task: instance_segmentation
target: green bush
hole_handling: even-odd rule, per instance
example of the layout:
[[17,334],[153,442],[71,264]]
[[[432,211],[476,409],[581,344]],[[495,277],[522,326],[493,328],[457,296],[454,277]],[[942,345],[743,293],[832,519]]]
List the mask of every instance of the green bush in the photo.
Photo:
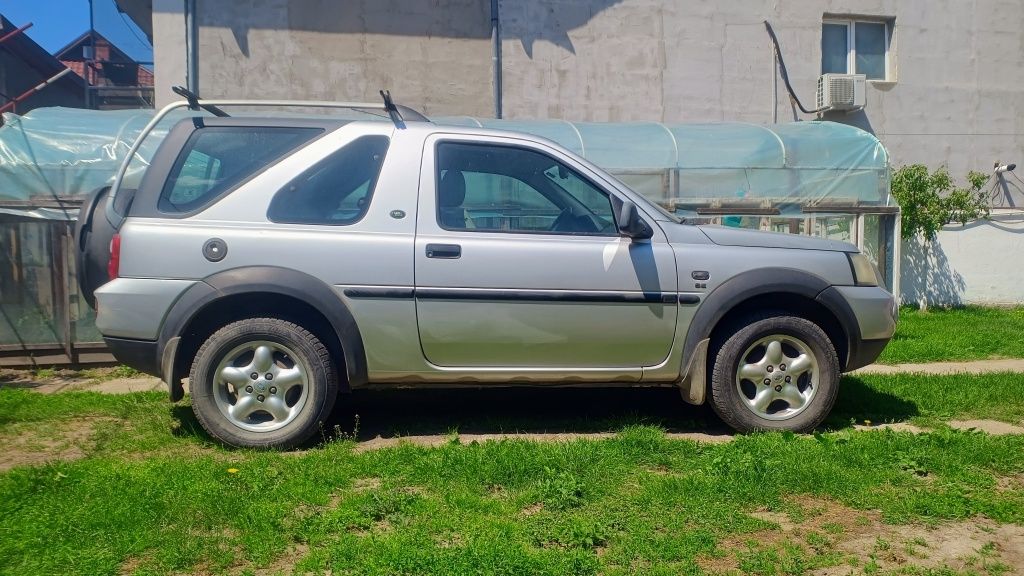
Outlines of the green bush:
[[943,226],[956,222],[964,224],[970,221],[990,216],[988,193],[982,189],[990,177],[983,173],[972,171],[967,176],[968,186],[964,188],[956,187],[946,169],[940,168],[931,173],[925,165],[915,164],[902,167],[892,175],[892,194],[901,206],[902,214],[902,236],[906,239],[921,235],[928,241],[934,240],[937,233]]

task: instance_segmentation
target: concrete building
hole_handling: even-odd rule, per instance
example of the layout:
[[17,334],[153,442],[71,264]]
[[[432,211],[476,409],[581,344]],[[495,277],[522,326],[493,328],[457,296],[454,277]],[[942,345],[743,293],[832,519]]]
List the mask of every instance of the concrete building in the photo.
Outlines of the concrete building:
[[[172,99],[170,85],[186,84],[190,49],[196,66],[192,82],[205,97],[230,97],[375,100],[379,88],[390,88],[397,100],[433,115],[494,115],[497,95],[505,118],[556,118],[585,121],[738,121],[764,124],[814,118],[796,111],[777,76],[765,20],[776,30],[794,90],[805,106],[813,109],[818,78],[823,71],[868,73],[865,109],[851,114],[826,114],[827,119],[856,125],[877,135],[889,150],[894,167],[912,163],[946,167],[959,180],[971,169],[990,173],[995,162],[1024,164],[1024,3],[1019,0],[691,0],[355,0],[347,3],[324,0],[151,0],[153,30],[157,105]],[[938,302],[1024,302],[1024,282],[992,274],[981,256],[1012,249],[1020,260],[1021,182],[1008,176],[994,190],[999,207],[993,221],[956,232],[944,232],[941,243],[920,249],[908,245],[906,269],[928,265],[936,277],[960,275],[960,283],[921,283],[920,276],[904,277],[904,296]],[[194,15],[194,41],[187,42],[186,20]],[[118,1],[130,13],[148,2]],[[499,26],[497,52],[492,41],[492,19]]]

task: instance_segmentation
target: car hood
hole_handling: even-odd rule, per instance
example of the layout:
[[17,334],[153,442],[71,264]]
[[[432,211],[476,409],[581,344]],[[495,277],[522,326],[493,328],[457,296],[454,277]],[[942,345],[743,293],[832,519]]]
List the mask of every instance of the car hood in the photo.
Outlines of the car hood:
[[857,247],[850,243],[800,235],[752,230],[714,225],[702,225],[698,227],[713,243],[728,246],[737,246],[815,250],[839,251],[844,252],[858,252]]

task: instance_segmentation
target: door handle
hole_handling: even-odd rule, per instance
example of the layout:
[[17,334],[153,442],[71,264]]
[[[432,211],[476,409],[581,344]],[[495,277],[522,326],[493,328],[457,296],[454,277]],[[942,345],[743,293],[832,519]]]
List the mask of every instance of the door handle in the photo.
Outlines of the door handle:
[[429,258],[444,259],[457,259],[461,257],[461,246],[456,244],[426,244],[426,255]]

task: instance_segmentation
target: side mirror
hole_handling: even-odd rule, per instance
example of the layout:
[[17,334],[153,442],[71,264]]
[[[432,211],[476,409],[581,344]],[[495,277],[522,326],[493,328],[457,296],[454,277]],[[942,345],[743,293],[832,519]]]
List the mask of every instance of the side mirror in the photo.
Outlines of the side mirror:
[[653,229],[642,218],[635,204],[629,200],[623,199],[618,207],[616,215],[616,224],[619,231],[622,235],[636,240],[641,239],[650,239],[653,235]]

